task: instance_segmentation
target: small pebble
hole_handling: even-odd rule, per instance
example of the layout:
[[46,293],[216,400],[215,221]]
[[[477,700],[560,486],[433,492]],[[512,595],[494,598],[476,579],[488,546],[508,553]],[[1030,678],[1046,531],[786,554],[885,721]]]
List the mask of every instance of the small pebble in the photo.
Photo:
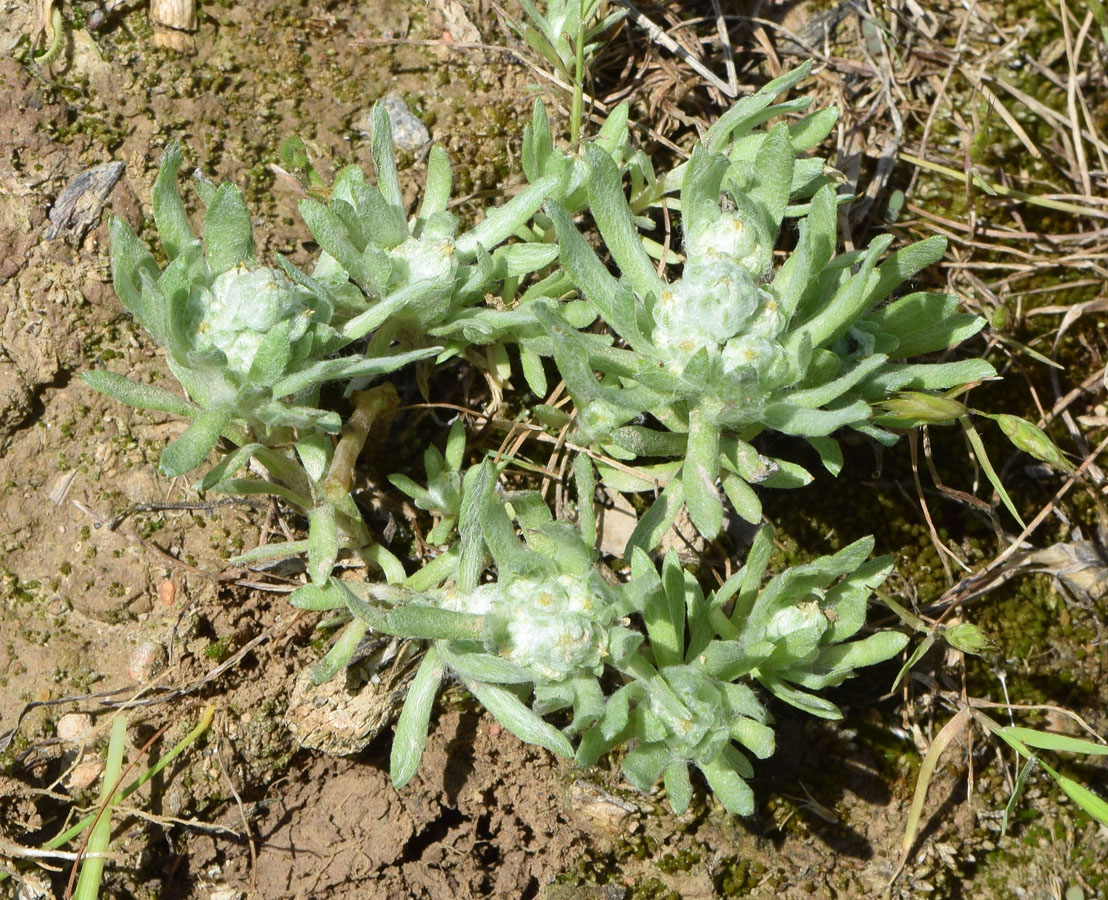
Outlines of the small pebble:
[[86,789],[96,782],[104,768],[103,762],[99,759],[93,758],[78,763],[69,775],[66,784],[68,789],[72,792],[76,792]]
[[88,714],[80,713],[68,713],[59,718],[56,728],[58,738],[64,743],[78,745],[83,744],[92,727],[92,719]]
[[134,682],[145,683],[149,681],[166,665],[166,651],[162,644],[154,641],[147,641],[139,645],[132,654],[128,666],[128,675]]
[[171,606],[174,602],[176,594],[176,586],[172,579],[164,578],[158,587],[158,594],[159,602],[164,606]]
[[[424,124],[410,112],[402,96],[398,93],[392,92],[380,100],[388,115],[395,145],[402,150],[418,151],[431,141],[430,133]],[[352,123],[353,130],[363,136],[372,137],[372,110],[357,115]]]

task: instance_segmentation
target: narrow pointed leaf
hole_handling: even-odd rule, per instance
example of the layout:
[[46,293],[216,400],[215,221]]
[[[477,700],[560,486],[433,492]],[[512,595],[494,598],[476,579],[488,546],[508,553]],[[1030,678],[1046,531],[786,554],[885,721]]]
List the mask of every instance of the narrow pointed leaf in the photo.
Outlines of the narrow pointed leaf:
[[1013,516],[1021,528],[1027,528],[1014,504],[1004,487],[988,456],[983,443],[979,435],[968,416],[959,420],[970,443],[987,478],[1008,510]]
[[1094,742],[1089,740],[1017,726],[1006,726],[1003,730],[1006,734],[1015,738],[1027,746],[1049,751],[1075,753],[1090,755],[1108,755],[1108,744]]
[[643,301],[660,297],[666,286],[656,272],[655,265],[644,250],[623,190],[619,172],[611,157],[595,146],[589,144],[587,151],[590,174],[588,184],[590,210],[609,251],[632,287]]
[[455,245],[457,252],[463,256],[476,253],[478,246],[490,251],[500,244],[522,226],[527,223],[556,187],[558,179],[554,176],[547,176],[522,191],[502,206],[490,210],[483,221],[459,238]]
[[672,760],[673,753],[662,742],[642,743],[633,748],[624,759],[620,768],[631,784],[641,791],[649,791]]
[[1108,826],[1108,802],[1081,784],[1062,774],[1040,761],[1044,768],[1052,775],[1059,786],[1074,802],[1104,826]]
[[328,581],[339,552],[339,537],[334,508],[329,505],[313,508],[309,518],[309,536],[308,543],[309,565],[309,574],[313,582],[322,584]]
[[866,322],[871,323],[878,330],[894,335],[898,339],[897,358],[908,358],[945,350],[976,334],[986,323],[982,317],[958,312],[960,305],[958,298],[950,294],[927,292],[917,292],[905,296],[866,315]]
[[236,474],[238,470],[245,466],[258,450],[262,449],[263,445],[256,443],[249,443],[235,450],[208,471],[197,485],[199,491],[210,490],[228,478]]
[[399,789],[405,786],[417,771],[426,745],[429,723],[434,702],[446,670],[438,657],[435,647],[431,646],[427,650],[411,685],[395,729],[390,759],[390,778],[395,788]]
[[167,147],[163,155],[153,190],[153,213],[159,236],[170,262],[186,249],[195,239],[177,187],[177,175],[183,161],[181,146],[177,141],[172,141]]
[[[333,611],[345,608],[345,599],[343,593],[330,583],[323,585],[309,583],[301,586],[287,596],[289,603],[295,607],[311,611]],[[306,541],[292,543],[302,544],[301,551],[306,550]]]
[[251,265],[254,261],[254,247],[251,218],[239,189],[233,185],[225,183],[218,187],[206,211],[203,226],[205,252],[213,277],[240,265]]
[[274,397],[284,397],[304,389],[328,381],[383,374],[403,367],[414,361],[431,357],[441,351],[441,347],[435,346],[376,358],[348,357],[324,360],[314,364],[306,369],[285,376],[273,385]]
[[151,280],[156,281],[160,274],[158,266],[147,248],[137,237],[129,225],[119,217],[111,216],[110,221],[111,263],[114,290],[127,308],[145,327],[149,327],[149,315],[143,304],[141,275],[145,273]]
[[218,441],[224,428],[232,418],[230,412],[223,410],[208,410],[198,414],[186,431],[172,442],[163,450],[159,463],[159,469],[166,477],[176,477],[184,474],[201,464]]
[[673,524],[684,504],[684,489],[680,480],[674,479],[666,487],[654,503],[640,519],[631,536],[624,551],[625,558],[636,548],[641,548],[649,552],[658,547],[663,536]]
[[713,152],[721,152],[725,147],[733,132],[742,126],[744,122],[770,104],[777,95],[794,86],[806,77],[811,69],[811,60],[768,83],[756,93],[743,98],[733,105],[731,109],[716,121],[705,136],[703,143]]
[[403,215],[404,211],[403,196],[400,188],[396,166],[392,129],[387,111],[381,103],[375,103],[372,112],[373,133],[372,138],[372,154],[379,188],[387,203]]
[[263,386],[271,386],[285,373],[290,357],[290,320],[286,319],[279,322],[268,331],[259,346],[251,363],[247,379],[250,383]]
[[140,383],[108,371],[96,370],[81,373],[81,379],[92,388],[134,408],[167,412],[190,419],[195,418],[200,412],[198,408],[182,398],[159,387]]
[[698,763],[714,793],[727,811],[735,815],[748,816],[754,812],[754,798],[752,790],[725,754],[721,755],[710,761]]
[[675,760],[665,767],[663,774],[666,792],[672,812],[676,815],[680,815],[688,809],[692,798],[692,790],[687,761],[683,760]]
[[544,721],[507,689],[494,685],[463,679],[466,686],[474,696],[494,717],[498,722],[526,743],[535,744],[563,757],[572,758],[574,754],[572,746],[563,733]]
[[363,622],[355,619],[348,624],[328,652],[312,669],[311,678],[313,684],[318,685],[331,680],[351,659],[367,629],[367,625]]
[[712,540],[718,535],[722,525],[723,506],[715,483],[719,472],[720,433],[718,428],[704,417],[698,409],[691,413],[687,455],[682,470],[682,481],[689,515],[697,529],[706,539]]
[[463,678],[493,684],[521,684],[530,682],[533,678],[528,672],[504,658],[489,653],[462,651],[456,652],[444,641],[439,648],[440,656],[450,669]]
[[458,587],[463,592],[469,592],[476,588],[485,565],[484,535],[482,529],[482,522],[489,493],[489,483],[494,477],[491,465],[484,463],[466,472],[463,484],[463,496],[458,523],[460,562]]

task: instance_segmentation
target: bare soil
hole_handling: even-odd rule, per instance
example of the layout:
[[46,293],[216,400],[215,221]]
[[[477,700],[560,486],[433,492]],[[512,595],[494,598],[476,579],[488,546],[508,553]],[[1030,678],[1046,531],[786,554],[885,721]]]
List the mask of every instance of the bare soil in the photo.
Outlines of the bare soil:
[[[150,191],[160,152],[171,137],[186,145],[190,165],[241,185],[258,220],[259,254],[308,255],[307,234],[296,221],[295,196],[267,169],[283,136],[297,132],[327,168],[354,161],[370,169],[368,140],[354,127],[377,98],[397,90],[455,160],[459,193],[481,192],[516,179],[520,124],[536,77],[506,53],[442,47],[460,26],[442,3],[281,0],[203,4],[191,53],[155,47],[145,5],[122,4],[93,32],[80,25],[101,7],[90,0],[63,6],[71,27],[63,59],[44,71],[26,61],[26,36],[36,32],[36,3],[12,0],[0,54],[0,591],[0,868],[19,875],[0,887],[21,898],[64,896],[70,863],[56,860],[37,870],[16,859],[95,803],[108,721],[126,700],[134,775],[185,737],[210,703],[217,708],[212,728],[117,814],[104,896],[127,898],[550,898],[866,897],[881,894],[896,865],[907,812],[929,716],[882,695],[892,671],[861,679],[840,699],[851,707],[846,726],[809,721],[779,709],[779,756],[758,769],[759,812],[748,822],[727,817],[703,791],[690,813],[674,818],[659,797],[638,795],[619,779],[617,761],[585,773],[515,740],[456,691],[441,702],[420,773],[398,794],[388,781],[389,730],[355,754],[341,757],[298,747],[284,719],[293,684],[326,645],[314,618],[291,609],[279,589],[260,590],[248,573],[227,568],[226,559],[286,523],[275,506],[201,505],[188,484],[158,475],[157,454],[184,426],[169,416],[136,412],[90,391],[76,375],[93,367],[159,382],[169,376],[151,339],[126,316],[110,285],[106,214],[109,210],[152,239]],[[1008,797],[995,748],[980,742],[952,751],[932,790],[922,842],[894,892],[904,896],[1056,898],[1072,886],[1106,897],[1105,830],[1073,810],[1050,784],[1033,775],[1015,829],[1001,839],[997,819]],[[1079,688],[1043,688],[1043,697],[1076,707],[1104,732],[1103,640],[1061,662],[1052,636],[1038,641],[1044,685],[1065,662]],[[126,164],[111,192],[48,240],[51,212],[71,179],[108,161]],[[488,4],[463,5],[491,44],[504,40]],[[1058,607],[1078,629],[1103,619],[1104,601],[1086,608]],[[63,716],[88,712],[94,731],[75,738]],[[423,177],[419,153],[408,156],[410,197]],[[966,800],[971,761],[983,791]],[[1103,786],[1103,770],[1088,769],[1086,782]],[[1025,676],[1036,677],[1036,659],[1025,656]],[[137,752],[164,726],[144,758]]]

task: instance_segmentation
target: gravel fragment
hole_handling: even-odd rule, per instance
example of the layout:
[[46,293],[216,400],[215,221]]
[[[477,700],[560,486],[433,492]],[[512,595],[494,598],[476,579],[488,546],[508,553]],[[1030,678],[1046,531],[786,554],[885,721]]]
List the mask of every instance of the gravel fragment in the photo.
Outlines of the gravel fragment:
[[66,781],[66,786],[70,792],[79,792],[92,786],[100,776],[104,768],[103,762],[97,758],[91,758],[78,763],[70,773]]
[[135,682],[142,683],[148,682],[166,665],[166,650],[161,643],[154,641],[146,641],[139,645],[132,654],[128,664],[128,674]]
[[92,728],[92,719],[88,714],[80,713],[68,713],[59,718],[57,725],[57,736],[63,743],[75,745],[82,745]]
[[[380,100],[389,118],[395,145],[401,149],[415,152],[421,149],[431,141],[430,133],[422,121],[410,112],[402,96],[396,92],[391,92]],[[372,110],[367,110],[357,115],[352,123],[353,130],[364,137],[372,138]]]

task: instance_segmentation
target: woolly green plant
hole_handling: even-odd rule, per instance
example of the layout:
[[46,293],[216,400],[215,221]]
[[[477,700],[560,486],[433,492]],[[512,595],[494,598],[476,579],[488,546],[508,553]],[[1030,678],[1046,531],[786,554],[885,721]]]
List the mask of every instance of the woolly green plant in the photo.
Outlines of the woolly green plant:
[[[692,797],[688,766],[699,767],[725,807],[743,815],[753,811],[749,754],[762,760],[774,752],[773,720],[753,686],[756,682],[781,700],[820,717],[839,718],[839,710],[817,692],[899,652],[908,640],[899,632],[881,632],[854,641],[865,620],[868,598],[892,568],[887,558],[867,562],[873,540],[861,540],[834,555],[786,570],[761,587],[771,545],[769,529],[760,533],[745,567],[717,591],[706,596],[670,552],[659,571],[644,551],[636,548],[630,579],[621,581],[599,561],[594,546],[592,471],[582,456],[577,461],[578,524],[556,521],[537,492],[498,492],[494,467],[488,461],[466,472],[459,504],[449,497],[440,512],[457,509],[458,538],[447,551],[401,586],[335,581],[298,590],[291,602],[306,608],[344,612],[353,620],[318,675],[328,678],[348,656],[366,629],[430,642],[398,720],[392,754],[392,780],[400,787],[415,774],[424,747],[434,699],[446,679],[455,677],[508,729],[524,740],[589,766],[613,747],[626,748],[622,769],[633,785],[645,791],[662,777],[673,809],[683,812]],[[491,563],[494,578],[481,577]]]
[[[801,467],[760,455],[751,441],[767,430],[806,438],[832,473],[841,468],[842,454],[832,433],[847,427],[889,444],[897,435],[874,424],[874,406],[904,390],[934,392],[959,387],[996,374],[985,360],[928,363],[910,360],[955,346],[985,325],[981,318],[959,312],[956,297],[920,291],[892,300],[894,291],[942,255],[946,240],[936,236],[888,254],[891,236],[879,236],[864,250],[836,254],[838,198],[831,183],[821,183],[804,203],[792,202],[819,181],[812,167],[796,158],[793,134],[783,122],[755,138],[744,129],[772,109],[763,95],[756,113],[739,104],[711,128],[683,168],[679,203],[685,259],[662,273],[644,248],[638,223],[611,155],[595,145],[586,149],[588,209],[619,275],[612,274],[576,227],[569,212],[552,199],[547,205],[566,272],[606,325],[606,332],[575,328],[554,305],[538,304],[537,312],[552,339],[554,358],[576,404],[579,439],[638,469],[603,472],[606,481],[618,490],[665,489],[632,538],[631,546],[652,547],[685,505],[699,532],[711,539],[721,530],[724,493],[738,514],[752,523],[761,520],[761,505],[751,485],[798,486],[811,478]],[[786,221],[796,228],[795,248],[777,265],[774,252]]]

